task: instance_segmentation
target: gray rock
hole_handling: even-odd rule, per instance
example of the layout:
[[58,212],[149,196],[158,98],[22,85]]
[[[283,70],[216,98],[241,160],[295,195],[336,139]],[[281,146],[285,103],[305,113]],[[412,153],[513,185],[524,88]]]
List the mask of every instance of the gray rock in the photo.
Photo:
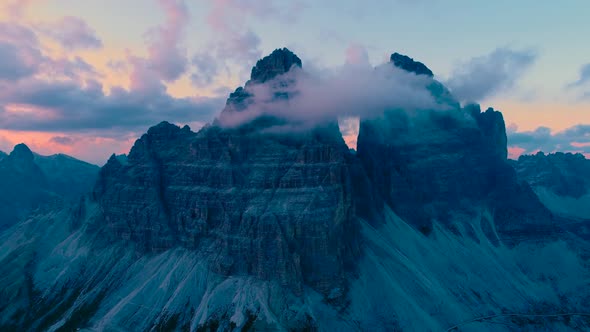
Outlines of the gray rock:
[[390,62],[396,66],[406,71],[414,73],[417,75],[424,75],[432,77],[433,73],[429,68],[422,63],[414,60],[414,59],[396,52],[390,56]]
[[[483,113],[476,104],[461,108],[457,105],[449,111],[423,111],[417,116],[410,116],[403,110],[389,111],[380,119],[361,119],[357,154],[374,186],[389,206],[405,220],[413,223],[415,227],[427,234],[431,231],[433,222],[438,222],[452,228],[458,225],[469,228],[480,218],[479,213],[482,207],[492,211],[492,216],[500,236],[508,242],[523,238],[523,234],[545,236],[553,231],[554,222],[551,214],[539,200],[528,185],[519,183],[513,170],[507,162],[506,133],[502,114],[491,109]],[[410,71],[424,73],[422,66],[395,53],[392,58]]]
[[156,252],[179,246],[210,253],[210,267],[222,275],[250,274],[265,280],[277,278],[284,284],[299,292],[305,283],[325,293],[343,282],[345,267],[358,253],[358,246],[347,232],[354,228],[350,178],[346,158],[348,150],[336,127],[319,128],[298,136],[269,135],[228,130],[212,126],[195,133],[164,122],[150,129],[134,146],[129,155],[129,165],[123,165],[113,156],[102,170],[94,195],[101,205],[104,215],[104,221],[115,239],[135,241],[147,250]]

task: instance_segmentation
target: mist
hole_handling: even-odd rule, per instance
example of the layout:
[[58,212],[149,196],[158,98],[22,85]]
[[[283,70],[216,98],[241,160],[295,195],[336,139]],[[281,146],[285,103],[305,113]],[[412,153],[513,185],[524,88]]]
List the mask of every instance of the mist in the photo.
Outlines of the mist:
[[390,64],[381,65],[375,68],[367,64],[346,64],[338,68],[307,71],[294,67],[287,73],[276,78],[272,81],[264,84],[247,84],[245,89],[253,96],[246,100],[246,109],[239,111],[223,111],[219,117],[220,125],[228,127],[238,126],[263,115],[268,115],[287,120],[290,128],[305,128],[337,119],[356,118],[373,118],[381,116],[387,110],[395,109],[414,110],[420,109],[437,110],[449,109],[449,106],[436,101],[429,88],[434,82],[432,78],[422,75],[416,75],[397,68]]

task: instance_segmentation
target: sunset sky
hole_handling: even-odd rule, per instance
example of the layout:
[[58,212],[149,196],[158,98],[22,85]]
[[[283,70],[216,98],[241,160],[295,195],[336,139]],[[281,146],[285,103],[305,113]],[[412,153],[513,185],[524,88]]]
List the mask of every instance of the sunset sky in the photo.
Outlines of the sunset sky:
[[585,39],[590,27],[590,2],[581,0],[557,2],[550,1],[394,0],[338,1],[278,0],[0,0],[0,150],[9,152],[16,143],[24,142],[41,155],[62,152],[102,166],[111,153],[126,153],[136,138],[163,119],[178,124],[188,124],[194,129],[211,120],[222,108],[228,93],[244,82],[256,60],[276,48],[287,47],[301,57],[305,67],[334,68],[351,61],[368,61],[373,65],[381,64],[395,51],[406,54],[424,63],[463,101],[478,101],[483,108],[491,106],[502,111],[506,120],[512,156],[522,153],[565,151],[590,152],[590,46]]

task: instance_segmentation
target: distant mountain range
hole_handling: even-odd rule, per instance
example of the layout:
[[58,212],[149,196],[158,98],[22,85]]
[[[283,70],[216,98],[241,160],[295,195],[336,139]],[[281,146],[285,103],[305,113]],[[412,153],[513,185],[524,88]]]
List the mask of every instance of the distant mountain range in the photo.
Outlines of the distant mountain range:
[[[288,49],[279,49],[257,62],[247,83],[231,93],[218,119],[197,132],[165,122],[156,125],[135,142],[127,158],[112,156],[95,179],[96,167],[65,157],[37,157],[22,144],[0,161],[4,200],[27,203],[12,207],[13,220],[54,197],[75,197],[93,187],[90,193],[77,202],[36,212],[0,235],[0,330],[55,331],[409,331],[590,331],[590,237],[583,203],[588,194],[588,163],[582,156],[565,154],[524,156],[517,161],[507,160],[506,130],[502,114],[492,108],[482,111],[478,105],[461,106],[425,65],[397,52],[378,70],[419,83],[438,105],[431,108],[411,110],[385,106],[377,116],[361,116],[357,153],[351,152],[343,140],[335,116],[310,124],[263,106],[246,115],[262,99],[267,107],[277,100],[286,105],[298,95],[297,79],[304,75],[302,61]],[[238,118],[236,126],[224,126],[224,121]]]
[[78,200],[82,194],[89,193],[96,180],[99,171],[99,167],[62,154],[43,156],[33,153],[25,144],[18,144],[10,154],[0,153],[0,230],[8,227],[25,217],[34,209],[53,206],[68,201]]
[[523,155],[516,161],[511,161],[518,174],[519,178],[529,183],[540,199],[551,211],[558,215],[564,216],[590,219],[590,162],[582,154],[562,153],[545,154],[541,152],[534,155]]

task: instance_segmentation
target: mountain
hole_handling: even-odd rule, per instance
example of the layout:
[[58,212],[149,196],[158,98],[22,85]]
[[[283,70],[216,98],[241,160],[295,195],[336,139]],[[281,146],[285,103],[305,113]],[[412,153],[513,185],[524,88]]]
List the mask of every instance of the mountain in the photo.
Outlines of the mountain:
[[34,161],[42,171],[46,178],[49,186],[54,192],[68,199],[77,199],[84,194],[89,193],[96,180],[99,170],[98,166],[79,160],[64,154],[57,154],[49,156],[42,156],[35,153]]
[[544,204],[554,213],[561,216],[590,219],[590,162],[582,154],[560,153],[545,154],[541,151],[534,155],[522,155],[515,161],[511,162],[521,180],[527,182],[533,189]]
[[15,146],[13,151],[8,155],[0,159],[0,230],[13,225],[33,210],[47,205],[52,206],[63,200],[69,201],[78,199],[82,194],[90,191],[98,173],[99,167],[75,159],[65,155],[57,155],[46,157],[35,154],[23,143]]
[[[482,112],[476,104],[462,108],[425,65],[396,53],[387,67],[394,73],[403,70],[426,81],[429,92],[442,107],[416,110],[385,109],[379,117],[361,117],[357,154],[348,150],[334,118],[297,130],[268,130],[293,120],[276,114],[248,114],[263,86],[273,86],[270,100],[291,100],[298,73],[304,70],[300,59],[288,49],[278,49],[257,63],[248,82],[231,94],[218,119],[197,132],[165,122],[156,125],[135,142],[126,160],[113,155],[101,170],[91,194],[73,208],[36,214],[0,237],[0,329],[64,331],[74,330],[207,331],[440,331],[584,330],[590,327],[587,313],[590,245],[547,209],[507,160],[506,134],[502,114],[491,109]],[[246,120],[228,127],[235,117]]]

